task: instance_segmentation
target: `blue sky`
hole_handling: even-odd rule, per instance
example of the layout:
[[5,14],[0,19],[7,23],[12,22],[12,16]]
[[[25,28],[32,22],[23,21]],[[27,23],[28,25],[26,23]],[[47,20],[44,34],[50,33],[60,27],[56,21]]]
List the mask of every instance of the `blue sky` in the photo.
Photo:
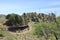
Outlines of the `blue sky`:
[[25,12],[38,12],[39,14],[39,12],[48,14],[49,13],[53,12],[57,15],[60,15],[60,0],[0,0],[0,14],[8,14],[12,13],[21,14]]

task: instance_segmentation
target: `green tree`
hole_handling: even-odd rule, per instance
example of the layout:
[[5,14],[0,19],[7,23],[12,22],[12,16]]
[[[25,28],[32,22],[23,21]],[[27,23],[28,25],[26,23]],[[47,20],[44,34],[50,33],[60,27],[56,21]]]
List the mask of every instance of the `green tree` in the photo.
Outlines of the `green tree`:
[[7,20],[6,23],[8,26],[16,26],[24,24],[22,23],[23,21],[22,17],[16,14],[8,14],[6,17]]

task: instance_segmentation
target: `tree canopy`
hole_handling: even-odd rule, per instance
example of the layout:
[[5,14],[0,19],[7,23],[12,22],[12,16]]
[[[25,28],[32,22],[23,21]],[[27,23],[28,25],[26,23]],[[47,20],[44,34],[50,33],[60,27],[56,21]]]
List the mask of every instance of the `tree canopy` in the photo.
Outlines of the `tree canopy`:
[[9,26],[18,26],[23,24],[23,20],[21,16],[16,14],[8,14],[6,17],[7,20],[5,24]]

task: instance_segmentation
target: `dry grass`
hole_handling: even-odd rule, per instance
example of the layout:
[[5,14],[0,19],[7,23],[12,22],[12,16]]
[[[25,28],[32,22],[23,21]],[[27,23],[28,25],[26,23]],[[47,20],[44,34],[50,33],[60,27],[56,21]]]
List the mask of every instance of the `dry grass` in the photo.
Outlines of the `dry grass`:
[[[2,30],[2,32],[4,36],[2,39],[0,39],[1,40],[39,40],[36,36],[32,35],[32,30],[31,29],[26,31],[24,31],[21,33],[14,33],[7,30],[3,30],[6,28],[1,28],[1,29],[0,33]],[[31,25],[30,24],[30,26],[31,26]]]
[[[23,33],[16,33],[10,32],[7,30],[3,30],[5,28],[0,28],[2,29],[2,32],[4,36],[2,39],[0,39],[1,40],[45,40],[43,35],[43,37],[40,37],[40,39],[38,38],[34,35],[31,33],[33,32],[32,27],[34,23],[29,23],[30,28],[28,32],[28,30],[26,31],[21,32]],[[49,40],[55,40],[53,36],[51,34],[52,38],[51,36]],[[0,30],[0,32],[1,32],[1,31]]]

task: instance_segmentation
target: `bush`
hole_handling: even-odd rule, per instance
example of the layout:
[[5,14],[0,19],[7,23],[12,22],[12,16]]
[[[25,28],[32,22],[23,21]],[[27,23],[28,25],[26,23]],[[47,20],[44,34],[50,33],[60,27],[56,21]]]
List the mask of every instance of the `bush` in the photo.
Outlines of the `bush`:
[[0,37],[3,37],[4,36],[2,31],[0,31]]
[[38,23],[34,24],[34,29],[33,34],[38,36],[39,37],[44,36],[46,40],[47,39],[48,40],[49,35],[52,33],[56,39],[58,38],[57,35],[58,34],[60,33],[57,33],[58,29],[58,26],[56,22],[47,23],[43,22],[42,23]]
[[42,31],[43,28],[47,28],[47,25],[44,23],[38,23],[34,24],[34,29],[33,34],[39,36],[37,37],[41,36],[45,36],[44,35]]

